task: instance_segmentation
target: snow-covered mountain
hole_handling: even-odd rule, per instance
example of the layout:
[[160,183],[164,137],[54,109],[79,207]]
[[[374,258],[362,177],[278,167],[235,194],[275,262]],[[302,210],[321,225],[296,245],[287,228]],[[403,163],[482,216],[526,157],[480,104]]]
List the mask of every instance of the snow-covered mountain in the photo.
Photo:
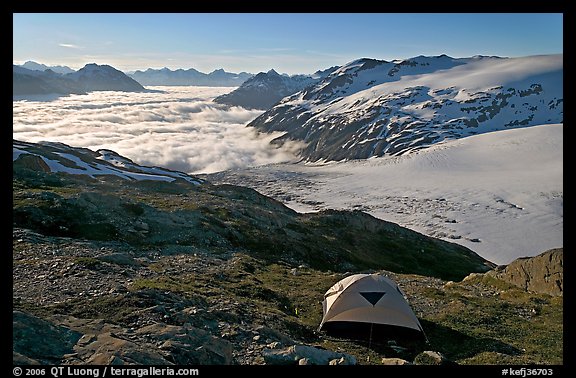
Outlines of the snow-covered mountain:
[[86,148],[72,147],[62,143],[52,142],[31,143],[13,140],[13,164],[22,166],[33,170],[47,172],[63,172],[73,175],[86,175],[93,178],[107,176],[112,176],[134,181],[150,180],[155,181],[168,181],[183,180],[195,184],[200,184],[204,181],[184,173],[163,168],[141,166],[113,151],[102,149],[95,151]]
[[279,140],[299,140],[307,144],[300,154],[309,161],[355,159],[389,155],[398,155],[443,141],[491,131],[549,123],[563,123],[563,54],[555,55],[508,58],[478,56],[456,59],[445,55],[429,57],[421,56],[405,60],[391,62],[371,59],[360,59],[342,66],[317,83],[285,98],[248,125],[266,132],[281,131],[287,132]]
[[267,109],[271,107],[284,97],[288,96],[316,83],[324,78],[337,67],[333,67],[323,71],[318,71],[311,75],[280,75],[273,69],[265,73],[262,72],[244,82],[239,88],[227,94],[225,94],[214,99],[215,102],[233,106],[239,106],[252,109]]
[[133,92],[146,90],[140,84],[126,75],[122,72],[108,65],[87,64],[81,70],[66,74],[60,74],[48,69],[44,71],[26,69],[20,66],[13,65],[13,95],[60,94],[80,94],[91,91],[124,91]]
[[150,68],[144,71],[139,70],[127,75],[144,85],[159,86],[203,86],[226,87],[235,87],[240,85],[253,76],[253,74],[244,72],[238,73],[231,73],[227,72],[222,69],[218,69],[212,72],[207,74],[191,68],[187,70],[182,69],[172,70],[167,68],[157,69]]
[[74,70],[67,66],[58,65],[56,66],[50,66],[32,61],[26,61],[25,63],[19,66],[20,67],[31,70],[36,71],[44,71],[49,69],[56,73],[62,74],[66,74],[75,72]]

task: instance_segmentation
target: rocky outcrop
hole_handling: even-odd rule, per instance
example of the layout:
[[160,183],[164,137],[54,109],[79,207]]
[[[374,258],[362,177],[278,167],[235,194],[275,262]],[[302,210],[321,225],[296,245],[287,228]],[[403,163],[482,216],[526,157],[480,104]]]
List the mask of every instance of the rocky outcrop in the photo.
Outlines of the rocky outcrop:
[[547,251],[535,257],[517,259],[508,265],[500,267],[486,273],[487,275],[501,280],[522,288],[527,291],[558,296],[563,296],[563,248],[558,248]]
[[18,169],[26,169],[34,171],[44,172],[46,173],[51,171],[49,166],[46,163],[41,157],[36,155],[23,154],[13,161],[13,168]]
[[233,363],[232,347],[229,341],[212,336],[209,332],[190,326],[173,326],[159,322],[133,330],[128,329],[96,319],[81,319],[70,316],[54,315],[47,320],[19,311],[13,311],[14,332],[13,339],[13,363],[26,364],[46,363],[89,364],[97,364],[182,365],[227,365]]
[[49,322],[21,311],[13,311],[13,351],[17,361],[24,363],[33,363],[33,361],[44,363],[57,363],[66,355],[74,352],[73,348],[77,341],[83,337],[81,333],[73,331],[65,327],[58,326]]

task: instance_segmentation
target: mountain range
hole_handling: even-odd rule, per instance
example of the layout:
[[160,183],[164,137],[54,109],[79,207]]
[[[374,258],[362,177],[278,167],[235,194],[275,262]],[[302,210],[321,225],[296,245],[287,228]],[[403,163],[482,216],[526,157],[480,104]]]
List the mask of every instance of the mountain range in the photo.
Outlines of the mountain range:
[[[326,76],[297,92],[282,99],[247,125],[264,132],[282,131],[286,133],[275,141],[295,140],[304,142],[306,146],[301,152],[301,156],[308,161],[361,159],[387,155],[399,155],[444,141],[491,131],[542,124],[563,122],[563,54],[556,55],[509,58],[478,56],[467,58],[452,58],[445,55],[428,57],[422,56],[403,60],[389,61],[370,59],[358,59],[332,71]],[[240,93],[242,86],[234,92]]]
[[20,67],[31,70],[36,71],[44,71],[48,69],[60,74],[66,74],[71,73],[76,71],[67,66],[58,65],[54,66],[50,66],[32,61],[27,61],[23,64],[18,66]]
[[29,69],[19,66],[13,65],[13,95],[62,94],[60,95],[75,94],[81,94],[92,91],[119,91],[136,92],[146,90],[143,86],[120,71],[108,65],[100,65],[92,63],[86,65],[78,71],[64,74],[57,73],[50,69],[43,71]]
[[207,74],[192,68],[185,70],[183,69],[171,70],[167,68],[157,69],[150,68],[144,71],[139,70],[127,75],[143,85],[150,86],[200,86],[223,87],[237,87],[253,76],[253,74],[242,72],[237,74],[227,72],[222,69],[218,69]]

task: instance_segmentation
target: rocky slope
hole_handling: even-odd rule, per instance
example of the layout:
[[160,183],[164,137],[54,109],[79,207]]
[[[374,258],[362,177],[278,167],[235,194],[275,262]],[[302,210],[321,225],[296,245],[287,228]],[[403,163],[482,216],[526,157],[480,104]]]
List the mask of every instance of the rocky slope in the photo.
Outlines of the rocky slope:
[[215,102],[232,106],[239,106],[251,109],[267,109],[271,107],[284,97],[288,96],[316,83],[321,80],[338,67],[333,67],[323,71],[318,71],[311,75],[280,75],[275,70],[271,70],[265,73],[261,72],[243,83],[240,87],[229,93],[220,96],[214,99]]
[[563,119],[563,56],[559,55],[512,58],[486,57],[480,56],[457,59],[443,55],[432,57],[419,56],[415,58],[392,62],[370,59],[360,59],[342,66],[314,85],[285,98],[248,125],[266,132],[277,131],[287,132],[277,141],[298,140],[307,144],[300,154],[308,160],[335,160],[368,158],[373,156],[398,155],[449,139],[454,139],[490,131],[549,123],[561,123]]
[[77,71],[65,74],[57,73],[49,69],[44,71],[31,70],[18,66],[13,66],[13,96],[47,94],[81,94],[92,91],[121,91],[134,92],[146,90],[140,84],[120,71],[108,65],[87,64],[84,67]]
[[[169,173],[136,179],[127,174],[137,169],[116,156],[116,164],[102,162],[104,154],[57,144],[35,145],[15,142],[13,172],[13,363],[72,364],[253,364],[278,363],[283,356],[295,356],[303,363],[388,363],[405,361],[423,363],[441,355],[459,363],[562,363],[561,351],[562,323],[562,301],[544,294],[530,293],[492,277],[480,275],[455,283],[472,272],[484,272],[494,266],[463,247],[433,239],[359,212],[325,211],[314,214],[299,214],[250,189],[228,185],[215,186],[191,177],[187,179]],[[426,332],[431,343],[375,340],[368,349],[365,340],[338,339],[314,332],[322,316],[321,300],[326,289],[352,272],[382,270],[401,285]]]
[[[342,270],[379,267],[452,279],[462,278],[470,272],[486,270],[493,265],[465,247],[428,237],[358,211],[352,212],[327,210],[319,213],[299,214],[280,203],[251,189],[229,185],[214,185],[178,172],[138,166],[126,159],[107,151],[94,152],[86,149],[77,149],[58,143],[34,144],[14,141],[13,153],[14,185],[14,225],[51,235],[84,238],[95,240],[113,240],[147,246],[191,246],[215,249],[219,251],[242,250],[269,260],[288,259],[327,269]],[[46,185],[51,189],[38,192],[28,189]]]
[[[184,248],[145,250],[121,243],[48,236],[15,227],[13,234],[13,301],[13,362],[17,364],[176,364],[180,365],[219,364],[284,364],[305,359],[312,364],[343,363],[370,364],[443,363],[447,360],[460,364],[562,364],[563,307],[561,298],[528,292],[487,275],[477,275],[458,283],[431,277],[382,271],[396,281],[406,293],[411,306],[421,321],[429,341],[372,340],[369,347],[366,339],[352,340],[329,336],[315,331],[322,316],[321,302],[323,294],[333,283],[349,274],[314,269],[306,265],[281,261],[273,263],[241,253],[212,253],[208,250]],[[329,360],[312,360],[320,352],[329,354]],[[430,349],[440,360],[430,360]]]
[[150,68],[144,71],[139,70],[127,75],[143,85],[156,86],[184,86],[188,85],[193,86],[237,87],[253,76],[253,74],[242,72],[237,74],[224,71],[223,69],[219,69],[207,74],[191,68],[187,70],[182,69],[172,70],[167,68],[157,69]]

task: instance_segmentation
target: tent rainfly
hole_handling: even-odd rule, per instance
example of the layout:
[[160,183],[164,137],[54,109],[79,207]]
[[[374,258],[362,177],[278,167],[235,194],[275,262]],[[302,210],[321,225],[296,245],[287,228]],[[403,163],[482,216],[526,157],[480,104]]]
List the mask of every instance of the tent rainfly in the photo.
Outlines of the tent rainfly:
[[404,294],[396,284],[388,278],[377,274],[355,274],[341,280],[332,286],[324,295],[323,308],[323,318],[318,330],[333,331],[354,332],[364,328],[369,330],[372,335],[372,327],[380,328],[380,332],[409,335],[420,337],[425,337],[424,332],[418,320],[406,300]]

